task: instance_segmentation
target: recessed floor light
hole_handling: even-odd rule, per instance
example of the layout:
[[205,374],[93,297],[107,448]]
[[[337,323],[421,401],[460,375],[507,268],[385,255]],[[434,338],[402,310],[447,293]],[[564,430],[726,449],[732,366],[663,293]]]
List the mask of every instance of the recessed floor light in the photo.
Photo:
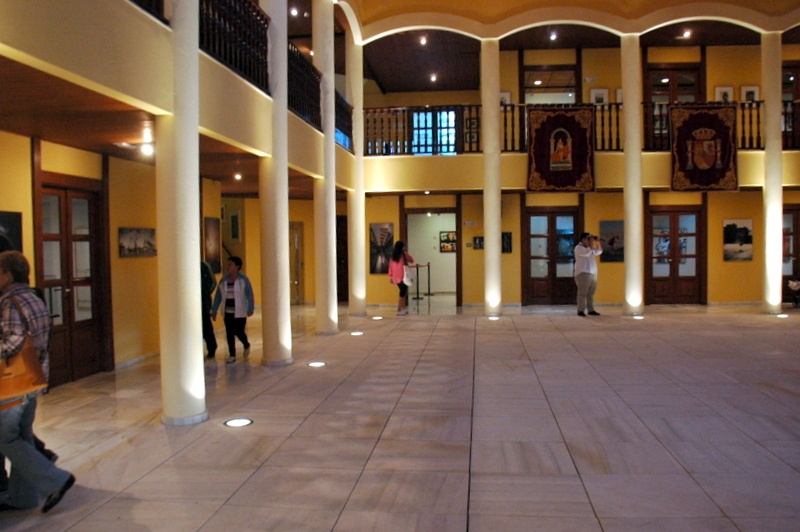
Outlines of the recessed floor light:
[[499,320],[499,317],[497,316],[490,316],[488,319],[491,321],[495,321]]
[[244,418],[235,418],[224,422],[224,425],[233,428],[237,428],[246,426],[251,424],[254,422],[250,419]]
[[326,365],[326,363],[322,362],[312,362],[307,365],[314,368],[322,367]]
[[364,334],[363,332],[359,331],[353,331],[349,334],[351,334],[351,336],[360,336]]
[[640,315],[637,315],[633,316],[633,319],[638,320],[643,320],[644,318],[644,316]]
[[381,320],[383,319],[382,316],[373,316],[372,319],[375,320]]
[[781,314],[777,314],[777,317],[780,318],[788,318],[788,314],[782,313]]

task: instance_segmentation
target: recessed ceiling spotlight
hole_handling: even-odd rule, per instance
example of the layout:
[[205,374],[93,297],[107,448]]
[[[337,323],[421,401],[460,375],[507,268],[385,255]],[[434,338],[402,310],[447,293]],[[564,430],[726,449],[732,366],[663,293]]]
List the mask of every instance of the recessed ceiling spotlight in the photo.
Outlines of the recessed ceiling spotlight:
[[686,39],[690,38],[692,34],[691,30],[688,29],[683,32],[682,37]]
[[551,32],[550,36],[550,40],[553,41],[555,41],[557,38],[557,33],[555,32]]
[[424,190],[424,194],[428,195],[430,194],[430,190],[426,190],[425,192]]
[[437,77],[436,74],[432,74],[430,77],[431,82],[435,82],[437,81]]
[[660,82],[664,84],[669,83],[669,78],[662,78]]
[[247,426],[253,423],[252,419],[242,418],[234,418],[224,422],[225,426],[233,428],[237,428]]
[[314,56],[314,51],[312,50],[309,51],[310,56],[314,57],[312,56]]
[[429,211],[427,214],[428,217],[431,217],[432,215]]
[[534,85],[538,85],[537,86],[542,84],[542,81],[540,80],[535,80],[534,83]]
[[427,38],[426,36],[422,36],[419,41],[422,46],[423,44],[423,46],[427,44]]
[[306,11],[306,12],[303,13],[303,17],[305,18],[309,18],[310,17],[310,13]]
[[296,16],[298,15],[298,11],[297,8],[293,8],[295,7],[291,8],[290,13],[292,16]]
[[145,143],[149,143],[153,142],[153,138],[152,131],[150,127],[145,127],[143,130],[143,142]]
[[141,145],[141,150],[144,155],[149,156],[153,154],[154,152],[154,148],[152,144],[147,143]]
[[242,177],[241,173],[236,173],[234,176],[235,179],[237,180],[241,180],[242,178]]

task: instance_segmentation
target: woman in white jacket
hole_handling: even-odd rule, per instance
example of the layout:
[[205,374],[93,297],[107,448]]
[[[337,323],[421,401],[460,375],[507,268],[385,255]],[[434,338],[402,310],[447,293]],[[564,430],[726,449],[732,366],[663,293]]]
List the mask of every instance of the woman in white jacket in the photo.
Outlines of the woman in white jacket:
[[235,338],[239,338],[244,348],[243,355],[245,359],[249,357],[250,351],[250,344],[246,335],[245,330],[247,317],[252,316],[254,312],[254,297],[252,287],[248,278],[240,271],[243,263],[240,257],[232,256],[228,259],[227,268],[228,274],[221,279],[217,289],[211,313],[212,320],[216,320],[216,313],[224,300],[224,309],[223,314],[229,352],[229,357],[226,363],[231,364],[235,362],[236,353],[235,348]]

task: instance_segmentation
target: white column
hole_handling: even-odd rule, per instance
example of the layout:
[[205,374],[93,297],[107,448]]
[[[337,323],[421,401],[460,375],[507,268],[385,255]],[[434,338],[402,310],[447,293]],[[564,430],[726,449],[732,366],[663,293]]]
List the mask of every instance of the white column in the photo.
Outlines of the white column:
[[158,285],[163,422],[172,425],[188,425],[208,420],[205,399],[204,368],[201,311],[200,240],[199,133],[199,9],[198,0],[174,0],[172,18],[174,115],[156,117],[156,203],[158,238]]
[[763,309],[769,313],[777,313],[781,311],[782,291],[782,221],[783,209],[782,176],[783,171],[781,122],[782,108],[782,59],[781,32],[770,32],[761,35],[761,72],[764,104],[765,172],[763,195],[764,217],[764,233],[763,237],[765,262],[763,286]]
[[338,333],[336,240],[335,149],[335,89],[333,7],[333,0],[312,0],[312,37],[314,53],[314,64],[321,73],[321,83],[322,131],[324,136],[323,163],[324,178],[314,180],[314,216],[316,307],[316,334],[333,334]]
[[624,228],[625,256],[625,274],[624,313],[628,315],[642,315],[644,307],[644,216],[642,182],[642,143],[643,131],[642,108],[642,85],[641,54],[638,34],[625,34],[621,39],[622,84],[624,107],[624,147],[625,181],[623,196],[625,217]]
[[349,29],[346,33],[346,65],[347,97],[353,107],[352,120],[352,146],[355,158],[354,163],[353,190],[348,192],[348,261],[349,283],[349,314],[354,315],[366,315],[366,238],[364,170],[363,67],[363,46],[355,41],[353,32]]
[[499,40],[482,40],[481,49],[481,137],[483,148],[484,180],[483,203],[484,226],[485,312],[486,316],[495,316],[501,313],[502,300],[501,255],[502,248],[501,239],[501,208],[502,204],[501,191],[500,128],[500,83],[499,79],[500,69]]
[[259,201],[261,236],[260,240],[262,325],[263,348],[262,366],[281,366],[293,363],[292,350],[290,275],[288,156],[288,73],[287,0],[271,0],[268,11],[272,14],[269,29],[269,55],[270,73],[269,86],[273,104],[271,124],[263,121],[263,127],[272,127],[272,157],[262,157],[259,162]]

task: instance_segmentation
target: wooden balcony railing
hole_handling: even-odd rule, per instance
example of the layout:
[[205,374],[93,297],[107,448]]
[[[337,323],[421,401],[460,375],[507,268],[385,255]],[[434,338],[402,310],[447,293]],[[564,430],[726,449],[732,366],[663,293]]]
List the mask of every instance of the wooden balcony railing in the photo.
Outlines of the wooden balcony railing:
[[151,15],[155,17],[165,24],[169,24],[164,15],[164,0],[132,0],[132,2]]
[[200,0],[200,48],[264,92],[269,93],[268,30],[269,18],[253,0]]
[[605,104],[596,104],[594,108],[594,147],[595,151],[622,151],[622,145],[621,140],[622,132],[621,119],[622,103],[607,103]]
[[782,125],[783,147],[786,150],[800,150],[800,101],[783,101]]
[[337,92],[335,94],[335,123],[336,131],[335,135],[337,143],[346,149],[352,151],[352,106],[348,103],[346,99]]
[[321,131],[321,74],[290,41],[288,55],[288,109],[317,129]]

